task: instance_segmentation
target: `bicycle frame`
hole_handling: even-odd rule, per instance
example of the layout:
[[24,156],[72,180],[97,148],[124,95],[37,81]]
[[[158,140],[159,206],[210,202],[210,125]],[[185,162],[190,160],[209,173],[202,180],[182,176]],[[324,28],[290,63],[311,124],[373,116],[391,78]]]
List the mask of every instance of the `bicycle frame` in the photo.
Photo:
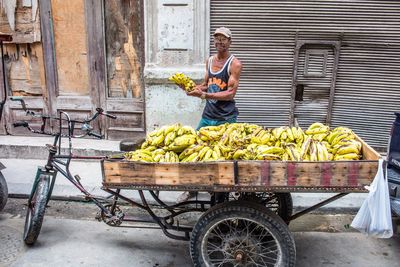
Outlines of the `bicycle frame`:
[[[73,176],[69,170],[71,159],[93,159],[100,160],[106,158],[102,156],[76,156],[72,154],[72,138],[74,129],[74,125],[77,121],[72,121],[67,113],[61,111],[58,119],[59,121],[59,132],[54,135],[54,141],[52,145],[47,145],[49,153],[46,165],[43,167],[38,167],[33,186],[29,199],[29,203],[31,202],[33,194],[35,191],[39,181],[40,176],[43,174],[50,175],[51,179],[50,189],[47,198],[47,202],[49,201],[53,190],[56,178],[58,173],[60,173],[66,178],[85,195],[85,198],[90,200],[94,202],[99,208],[108,213],[107,209],[93,196],[83,187],[79,180],[79,176]],[[61,154],[61,138],[63,137],[62,130],[62,122],[67,120],[68,128],[67,127],[68,134],[64,137],[68,137],[69,145],[68,154]],[[65,115],[65,119],[61,118]]]
[[[113,196],[113,202],[109,209],[100,202],[101,197],[95,197],[86,190],[80,182],[80,175],[73,176],[69,169],[71,160],[76,159],[91,159],[100,160],[108,158],[104,156],[78,156],[72,154],[72,138],[74,135],[74,127],[75,123],[83,123],[78,121],[72,121],[67,113],[61,111],[57,119],[59,122],[59,131],[55,134],[45,133],[43,125],[41,132],[30,129],[33,132],[42,133],[54,136],[53,144],[47,145],[49,152],[46,165],[38,168],[29,199],[27,204],[31,205],[32,198],[40,180],[41,175],[44,174],[51,176],[50,187],[47,197],[47,202],[49,201],[53,191],[56,179],[58,173],[60,173],[85,195],[85,199],[91,201],[100,208],[102,213],[106,218],[110,218],[110,222],[102,218],[106,223],[112,226],[119,226],[123,222],[129,222],[152,223],[158,224],[166,236],[174,239],[186,241],[190,239],[189,234],[192,230],[192,227],[181,226],[173,219],[177,216],[189,212],[203,212],[207,210],[206,205],[211,205],[212,201],[201,201],[199,200],[183,202],[175,205],[166,205],[153,191],[149,191],[151,195],[161,208],[166,210],[170,213],[163,217],[156,215],[148,203],[142,190],[138,190],[142,204],[122,195],[119,189],[113,190],[106,188],[102,189]],[[151,218],[146,220],[134,218],[130,218],[124,215],[120,218],[116,214],[118,210],[117,202],[121,199],[136,207],[146,210]],[[64,154],[61,153],[61,139],[66,136],[69,142],[68,153]],[[67,122],[67,134],[62,134],[62,121]],[[179,235],[168,232],[171,230],[185,233],[183,235]],[[43,124],[45,124],[45,120],[52,118],[48,116],[41,116],[44,120]],[[20,122],[21,126],[29,127],[30,126]],[[195,207],[187,207],[187,205],[192,205],[195,204]],[[90,121],[98,115],[94,115]],[[113,221],[116,216],[117,218]]]

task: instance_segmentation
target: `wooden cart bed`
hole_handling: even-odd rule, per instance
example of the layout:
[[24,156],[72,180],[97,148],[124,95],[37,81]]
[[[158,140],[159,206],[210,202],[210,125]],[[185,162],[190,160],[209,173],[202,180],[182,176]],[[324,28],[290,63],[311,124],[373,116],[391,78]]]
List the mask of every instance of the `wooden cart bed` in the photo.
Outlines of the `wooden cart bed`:
[[266,192],[270,191],[279,192],[327,192],[331,191],[350,192],[365,192],[364,186],[371,183],[377,171],[380,155],[361,139],[357,137],[359,141],[363,143],[362,149],[363,159],[355,161],[328,161],[324,162],[296,161],[228,161],[181,163],[149,163],[118,160],[106,160],[102,161],[103,186],[107,188],[136,189],[163,190],[225,191],[260,192]]

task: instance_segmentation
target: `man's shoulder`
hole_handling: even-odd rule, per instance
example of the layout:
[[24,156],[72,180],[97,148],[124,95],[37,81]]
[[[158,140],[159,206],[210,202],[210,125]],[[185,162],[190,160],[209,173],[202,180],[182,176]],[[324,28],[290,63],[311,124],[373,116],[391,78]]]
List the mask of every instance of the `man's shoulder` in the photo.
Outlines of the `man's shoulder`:
[[235,56],[234,56],[232,60],[231,67],[241,68],[242,66],[242,64],[240,60]]

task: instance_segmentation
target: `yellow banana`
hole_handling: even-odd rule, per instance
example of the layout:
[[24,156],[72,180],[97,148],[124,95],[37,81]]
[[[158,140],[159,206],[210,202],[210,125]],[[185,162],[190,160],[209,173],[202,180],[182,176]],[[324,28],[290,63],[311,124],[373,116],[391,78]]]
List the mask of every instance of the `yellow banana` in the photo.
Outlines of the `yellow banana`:
[[304,143],[303,143],[301,147],[301,151],[300,155],[303,160],[306,154],[307,156],[308,150],[309,152],[311,141],[312,143],[312,139],[311,137],[307,137],[307,138]]
[[358,154],[354,153],[350,153],[348,154],[340,155],[336,155],[334,156],[334,160],[357,160],[361,157]]
[[304,132],[308,135],[314,135],[318,134],[327,133],[329,131],[329,127],[327,126],[321,126],[323,127],[308,129]]
[[310,145],[310,160],[313,161],[317,161],[318,159],[318,154],[317,156],[318,151],[317,150],[316,144],[313,140]]
[[346,145],[348,146],[343,146],[341,147],[337,150],[336,155],[342,155],[346,154],[353,153],[359,154],[359,152],[358,148],[354,145]]
[[348,133],[344,133],[342,134],[341,134],[337,136],[332,140],[331,145],[333,146],[340,142],[343,139],[347,138],[349,135]]
[[259,160],[281,160],[281,157],[275,154],[260,154],[255,157]]
[[308,130],[312,130],[312,129],[324,127],[325,125],[319,122],[317,122],[312,124],[311,124],[308,129]]
[[294,141],[295,139],[294,135],[291,128],[289,127],[287,127],[286,130],[287,135],[287,139],[290,141]]

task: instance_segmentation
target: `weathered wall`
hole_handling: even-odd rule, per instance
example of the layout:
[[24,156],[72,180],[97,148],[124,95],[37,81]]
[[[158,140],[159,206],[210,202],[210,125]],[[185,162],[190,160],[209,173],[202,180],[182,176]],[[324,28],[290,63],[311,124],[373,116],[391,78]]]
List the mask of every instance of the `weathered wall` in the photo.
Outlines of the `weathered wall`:
[[[39,13],[37,6],[37,0],[31,0],[27,1],[19,0],[8,0],[3,3],[4,5],[0,12],[0,33],[11,34],[13,39],[12,43],[8,43],[4,44],[4,52],[6,67],[8,85],[10,89],[10,94],[18,96],[40,96],[44,94],[45,88],[45,77],[44,73],[42,48],[40,42],[41,37]],[[2,88],[2,82],[0,86]]]
[[205,67],[204,63],[209,54],[209,0],[147,0],[145,4],[145,25],[146,43],[145,47],[146,63],[144,75],[146,86],[146,128],[148,132],[161,125],[179,122],[196,127],[200,119],[204,103],[197,98],[189,97],[182,91],[168,81],[168,77],[178,71],[183,72],[198,82],[204,78],[205,72]]

